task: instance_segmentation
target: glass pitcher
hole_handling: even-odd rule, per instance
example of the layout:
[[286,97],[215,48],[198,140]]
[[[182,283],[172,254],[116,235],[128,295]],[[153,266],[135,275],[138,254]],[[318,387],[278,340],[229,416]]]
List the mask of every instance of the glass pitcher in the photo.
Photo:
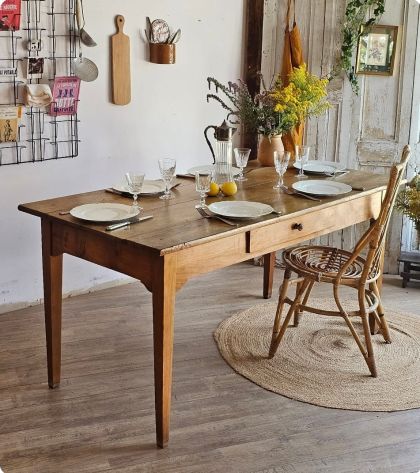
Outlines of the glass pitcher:
[[[217,165],[218,164],[228,165],[232,166],[232,138],[235,132],[236,132],[236,128],[229,126],[225,119],[221,126],[208,126],[204,131],[205,138],[210,149],[213,157],[213,163]],[[214,129],[215,144],[213,148],[207,134],[210,129]]]

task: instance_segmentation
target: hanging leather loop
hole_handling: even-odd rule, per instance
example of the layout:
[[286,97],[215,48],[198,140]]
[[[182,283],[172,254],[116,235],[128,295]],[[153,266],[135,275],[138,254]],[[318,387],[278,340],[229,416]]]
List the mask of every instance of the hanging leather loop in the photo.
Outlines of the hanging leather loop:
[[296,24],[296,7],[295,0],[288,0],[288,5],[286,19],[286,31],[289,31],[290,27],[290,13],[292,4],[293,2],[293,26],[297,25]]

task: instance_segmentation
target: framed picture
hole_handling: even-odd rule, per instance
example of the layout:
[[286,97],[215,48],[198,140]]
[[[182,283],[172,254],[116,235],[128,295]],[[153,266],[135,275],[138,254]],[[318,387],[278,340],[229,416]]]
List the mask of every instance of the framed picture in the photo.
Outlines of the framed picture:
[[393,75],[394,66],[398,32],[398,26],[374,25],[363,29],[362,30],[358,45],[356,69],[356,73],[363,74],[385,75],[389,76]]

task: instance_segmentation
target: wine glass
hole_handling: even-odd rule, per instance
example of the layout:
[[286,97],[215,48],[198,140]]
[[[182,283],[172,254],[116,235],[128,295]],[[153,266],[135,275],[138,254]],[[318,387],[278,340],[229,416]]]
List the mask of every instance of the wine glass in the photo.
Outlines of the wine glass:
[[296,159],[300,164],[300,169],[299,173],[297,177],[299,179],[307,179],[307,177],[304,173],[303,169],[304,165],[308,162],[309,158],[310,151],[310,147],[306,146],[295,146],[295,155]]
[[212,181],[212,173],[196,172],[195,175],[195,180],[196,190],[200,195],[200,200],[199,207],[204,208],[206,207],[205,199],[206,195],[210,190],[210,185]]
[[283,176],[287,169],[290,160],[291,154],[290,152],[285,152],[283,153],[278,151],[274,151],[274,162],[276,171],[278,175],[278,180],[277,184],[272,189],[280,189],[278,190],[287,189],[283,182]]
[[141,173],[135,172],[127,172],[125,175],[128,186],[128,189],[133,196],[133,207],[138,209],[142,209],[138,205],[138,196],[141,192],[143,186],[145,175]]
[[170,191],[169,187],[173,178],[175,174],[176,166],[176,160],[169,158],[159,159],[159,167],[162,179],[165,185],[165,191],[163,195],[158,198],[164,200],[168,200],[174,198]]
[[243,174],[243,170],[247,165],[251,149],[247,148],[235,148],[234,151],[235,158],[236,164],[240,169],[240,174],[235,179],[235,180],[240,182],[248,180],[246,179]]

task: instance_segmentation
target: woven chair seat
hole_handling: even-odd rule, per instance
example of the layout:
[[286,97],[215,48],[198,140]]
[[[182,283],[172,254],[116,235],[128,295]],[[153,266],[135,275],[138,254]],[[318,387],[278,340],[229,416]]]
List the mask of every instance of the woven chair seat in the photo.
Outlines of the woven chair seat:
[[[284,263],[297,273],[303,276],[309,277],[318,281],[330,281],[336,278],[339,272],[352,256],[351,252],[337,248],[320,246],[301,246],[284,251],[283,256]],[[343,275],[343,279],[352,280],[360,279],[366,262],[364,257],[358,256],[346,269]],[[369,279],[374,279],[377,274],[371,274]]]

